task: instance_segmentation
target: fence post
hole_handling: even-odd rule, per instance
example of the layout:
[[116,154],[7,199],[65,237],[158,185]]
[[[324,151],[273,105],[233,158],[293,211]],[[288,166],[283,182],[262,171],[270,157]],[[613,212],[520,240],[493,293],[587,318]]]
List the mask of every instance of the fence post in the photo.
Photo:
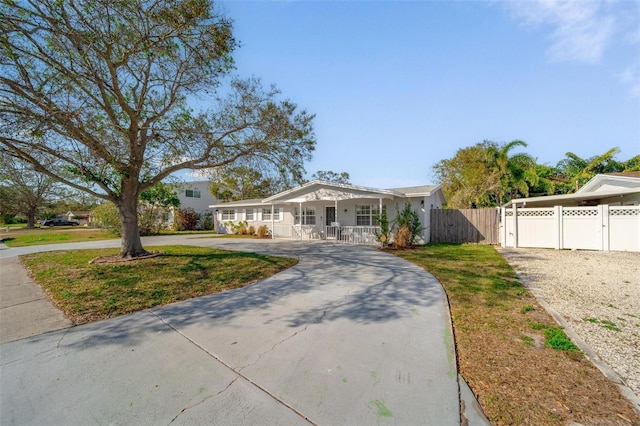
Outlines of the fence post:
[[499,234],[500,242],[502,247],[506,247],[506,208],[504,207],[500,207],[500,213]]
[[563,238],[562,229],[562,206],[558,205],[554,207],[554,230],[555,234],[554,243],[554,249],[558,250],[562,249],[562,242]]
[[517,248],[518,246],[518,224],[517,207],[516,203],[513,203],[512,207],[513,213],[513,248]]
[[610,238],[609,215],[609,204],[599,204],[598,215],[600,216],[599,225],[600,223],[601,241],[601,250],[605,251],[609,251],[610,247]]

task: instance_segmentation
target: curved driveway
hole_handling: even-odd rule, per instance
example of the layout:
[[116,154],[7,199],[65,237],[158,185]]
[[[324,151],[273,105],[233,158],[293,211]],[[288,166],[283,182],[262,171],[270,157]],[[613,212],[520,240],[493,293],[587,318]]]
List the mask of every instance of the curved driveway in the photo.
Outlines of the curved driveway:
[[[270,278],[244,288],[195,299],[92,324],[74,327],[0,345],[0,424],[218,424],[241,425],[335,424],[356,425],[389,424],[451,425],[460,423],[459,397],[455,359],[446,300],[442,286],[427,272],[401,259],[372,248],[325,243],[209,238],[155,237],[144,244],[181,243],[299,257],[299,264]],[[34,248],[0,250],[2,259],[30,251],[79,248],[87,244],[67,244]],[[91,247],[118,247],[119,241],[90,242]]]

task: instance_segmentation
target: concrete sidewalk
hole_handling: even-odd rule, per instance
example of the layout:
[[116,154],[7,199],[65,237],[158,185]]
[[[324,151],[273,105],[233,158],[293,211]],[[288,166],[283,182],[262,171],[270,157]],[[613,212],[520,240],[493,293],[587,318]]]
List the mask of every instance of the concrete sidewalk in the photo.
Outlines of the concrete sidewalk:
[[198,239],[188,243],[298,257],[299,265],[251,286],[96,323],[66,329],[0,345],[0,424],[9,424],[327,424],[410,424],[460,425],[460,403],[454,350],[446,299],[442,287],[429,273],[407,262],[371,248],[335,245],[326,243],[250,242],[244,240]]
[[17,257],[0,258],[0,344],[69,327],[73,324],[55,307],[39,285],[35,284],[20,263]]

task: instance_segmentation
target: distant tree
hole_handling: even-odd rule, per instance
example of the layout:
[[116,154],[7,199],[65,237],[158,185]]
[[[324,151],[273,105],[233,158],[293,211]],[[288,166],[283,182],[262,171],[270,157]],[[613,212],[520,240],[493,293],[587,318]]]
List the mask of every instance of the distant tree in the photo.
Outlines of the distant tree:
[[246,166],[239,166],[235,167],[226,167],[220,168],[211,176],[210,191],[214,197],[224,201],[230,201],[243,200],[255,198],[262,198],[273,194],[274,188],[273,184],[274,180],[270,177],[264,177],[262,173],[257,169]]
[[27,228],[33,228],[38,214],[65,194],[64,187],[49,176],[36,172],[30,165],[7,155],[0,155],[0,211],[11,216],[21,213],[27,217]]
[[597,174],[640,170],[640,155],[636,156],[625,162],[619,162],[613,157],[621,152],[618,147],[614,147],[602,154],[587,158],[582,158],[571,152],[566,153],[566,158],[560,161],[557,166],[558,171],[564,178],[564,193],[571,193],[576,191]]
[[161,230],[162,223],[158,216],[165,210],[171,208],[178,208],[180,204],[175,188],[168,184],[162,182],[141,193],[140,197],[141,205],[139,211],[139,217],[140,231],[141,235],[149,235],[154,234]]
[[488,152],[489,146],[495,146],[493,142],[485,141],[473,146],[459,149],[453,158],[439,161],[432,167],[437,181],[441,184],[447,200],[447,208],[477,208],[495,205],[492,194],[499,190],[500,182],[500,176],[497,170],[491,164],[492,159]]
[[[230,20],[215,12],[211,0],[114,1],[110,0],[26,0],[0,2],[0,149],[32,164],[36,171],[73,188],[114,203],[120,215],[122,241],[120,257],[134,257],[146,254],[140,239],[137,210],[140,194],[182,169],[201,170],[223,166],[247,158],[269,164],[283,176],[299,180],[304,174],[303,162],[310,158],[315,145],[311,114],[301,111],[290,100],[279,100],[279,91],[273,87],[265,90],[258,79],[241,80],[232,76],[233,63],[232,54],[237,45]],[[205,105],[212,110],[194,110],[192,105]],[[217,91],[221,84],[228,81],[229,86]]]
[[319,170],[311,176],[312,180],[319,180],[341,184],[350,184],[350,177],[349,173],[345,172],[338,173],[331,171],[323,171]]
[[529,185],[536,185],[538,182],[538,177],[536,173],[536,162],[534,158],[525,153],[510,154],[511,150],[518,146],[523,147],[527,147],[527,143],[520,140],[516,140],[500,145],[489,143],[486,148],[489,158],[489,167],[498,177],[497,185],[493,185],[493,198],[495,203],[500,206],[505,202],[511,199],[529,195]]

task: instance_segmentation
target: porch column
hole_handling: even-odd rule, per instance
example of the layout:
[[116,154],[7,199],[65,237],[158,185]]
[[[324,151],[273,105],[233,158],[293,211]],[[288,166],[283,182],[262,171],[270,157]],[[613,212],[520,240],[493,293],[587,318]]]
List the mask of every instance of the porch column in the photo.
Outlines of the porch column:
[[337,198],[335,201],[334,199],[335,216],[335,222],[339,222],[338,217],[338,203]]
[[274,239],[275,235],[275,204],[272,204],[271,207],[271,211],[272,221],[271,219],[272,225],[272,239]]
[[299,235],[300,233],[300,238],[301,242],[303,238],[302,235],[302,231],[303,217],[304,217],[302,213],[302,202],[299,202],[299,224],[300,230]]

